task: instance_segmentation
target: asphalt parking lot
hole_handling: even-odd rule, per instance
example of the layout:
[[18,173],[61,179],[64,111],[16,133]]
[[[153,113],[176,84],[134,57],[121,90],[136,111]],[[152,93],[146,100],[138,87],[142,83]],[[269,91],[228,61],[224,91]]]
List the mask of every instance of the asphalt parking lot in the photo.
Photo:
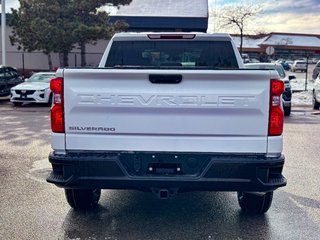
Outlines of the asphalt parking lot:
[[320,233],[320,191],[319,182],[320,170],[318,145],[320,130],[320,113],[307,106],[295,107],[291,116],[285,119],[284,143],[284,153],[286,157],[286,163],[284,173],[288,180],[288,185],[275,192],[273,205],[266,215],[259,216],[249,215],[241,212],[237,202],[235,193],[223,192],[197,192],[180,194],[175,199],[161,200],[154,198],[152,194],[135,191],[128,191],[106,190],[102,192],[102,197],[98,208],[92,211],[86,211],[80,212],[70,209],[65,200],[63,190],[45,182],[45,178],[51,169],[47,157],[50,150],[50,123],[48,107],[29,104],[22,107],[15,107],[7,100],[1,99],[0,104],[0,225],[0,235],[2,239],[319,239]]

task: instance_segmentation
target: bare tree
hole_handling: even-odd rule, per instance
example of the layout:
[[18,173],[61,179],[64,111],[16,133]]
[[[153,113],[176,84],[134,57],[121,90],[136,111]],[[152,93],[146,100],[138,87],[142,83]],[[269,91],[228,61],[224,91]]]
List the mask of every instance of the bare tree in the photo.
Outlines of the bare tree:
[[261,6],[245,1],[244,1],[243,2],[231,4],[226,5],[221,8],[219,12],[219,18],[221,26],[226,27],[234,27],[239,30],[240,34],[240,54],[242,54],[243,40],[244,31],[246,24],[248,24],[249,20],[253,19],[257,14],[261,12]]
[[263,29],[261,31],[261,29],[259,30],[255,30],[253,33],[252,38],[257,39],[261,39],[261,38],[269,36],[270,32],[267,31]]

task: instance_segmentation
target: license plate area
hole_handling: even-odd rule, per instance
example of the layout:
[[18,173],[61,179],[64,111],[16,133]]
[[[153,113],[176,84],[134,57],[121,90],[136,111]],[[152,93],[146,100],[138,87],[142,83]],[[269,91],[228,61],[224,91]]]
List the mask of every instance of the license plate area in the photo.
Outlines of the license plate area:
[[149,173],[157,174],[162,175],[167,175],[174,174],[174,175],[178,174],[182,174],[182,171],[181,164],[171,163],[151,163],[150,165],[149,163],[148,169]]
[[210,156],[206,154],[170,153],[163,153],[135,152],[130,153],[120,153],[120,163],[125,169],[130,176],[135,177],[149,177],[153,175],[155,176],[168,177],[179,176],[183,175],[184,176],[197,177],[201,175],[206,167],[210,162]]

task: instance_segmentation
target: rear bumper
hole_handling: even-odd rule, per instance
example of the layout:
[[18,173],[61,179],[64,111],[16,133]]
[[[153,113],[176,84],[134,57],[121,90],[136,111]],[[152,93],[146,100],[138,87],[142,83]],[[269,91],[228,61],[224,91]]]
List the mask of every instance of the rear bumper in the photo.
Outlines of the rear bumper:
[[60,155],[50,154],[49,159],[52,165],[53,169],[47,180],[48,182],[64,188],[91,188],[114,189],[131,189],[144,190],[148,191],[152,188],[176,188],[185,191],[199,190],[222,191],[248,191],[263,192],[272,191],[278,188],[286,185],[286,179],[282,176],[282,171],[284,163],[284,156],[273,158],[267,158],[262,155],[229,155],[217,154],[171,153],[128,152],[120,153],[107,152],[99,153],[78,152],[65,155]]

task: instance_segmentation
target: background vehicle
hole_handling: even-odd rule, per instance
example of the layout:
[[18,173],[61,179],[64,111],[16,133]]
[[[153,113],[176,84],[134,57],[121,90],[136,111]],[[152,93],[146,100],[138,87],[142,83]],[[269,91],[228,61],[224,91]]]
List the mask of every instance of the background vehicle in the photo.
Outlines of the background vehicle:
[[318,61],[315,66],[313,70],[312,77],[314,79],[316,79],[319,74],[320,70],[320,61]]
[[290,70],[290,66],[288,61],[284,60],[280,59],[282,60],[277,60],[275,63],[281,64],[284,70]]
[[50,88],[50,80],[55,77],[55,72],[41,72],[33,74],[29,79],[26,79],[24,83],[19,84],[11,89],[11,97],[10,101],[16,106],[20,106],[24,103],[31,103],[29,102],[38,103],[44,103],[51,104],[52,100],[52,96]]
[[284,90],[284,84],[275,70],[255,70],[243,69],[243,61],[231,37],[226,34],[176,33],[126,33],[116,34],[109,43],[97,69],[59,69],[50,84],[55,97],[51,112],[52,140],[53,152],[49,155],[52,171],[47,181],[65,189],[67,201],[74,208],[89,208],[97,205],[100,195],[101,189],[135,189],[152,192],[161,199],[172,197],[181,191],[237,191],[239,204],[243,211],[262,214],[267,211],[271,204],[274,190],[287,184],[282,174],[284,159],[282,152],[283,111],[281,104],[281,95]]
[[295,61],[294,62],[291,67],[291,71],[295,72],[296,71],[306,72],[307,70],[307,65],[306,61],[297,60]]
[[320,105],[320,75],[319,73],[315,81],[313,91],[313,108],[315,109],[319,109]]
[[284,114],[285,116],[289,116],[291,113],[291,104],[292,92],[290,82],[288,78],[287,78],[284,70],[281,64],[275,63],[247,63],[249,64],[245,64],[245,68],[254,69],[273,69],[277,71],[280,77],[284,82],[285,90],[283,94],[282,95],[282,102],[284,110]]
[[19,76],[17,72],[14,68],[7,66],[0,66],[0,97],[7,96],[9,96],[11,88],[22,82],[24,81],[19,77]]
[[284,70],[291,71],[292,66],[294,62],[295,61],[290,60],[286,60],[285,63],[288,67],[289,68]]

